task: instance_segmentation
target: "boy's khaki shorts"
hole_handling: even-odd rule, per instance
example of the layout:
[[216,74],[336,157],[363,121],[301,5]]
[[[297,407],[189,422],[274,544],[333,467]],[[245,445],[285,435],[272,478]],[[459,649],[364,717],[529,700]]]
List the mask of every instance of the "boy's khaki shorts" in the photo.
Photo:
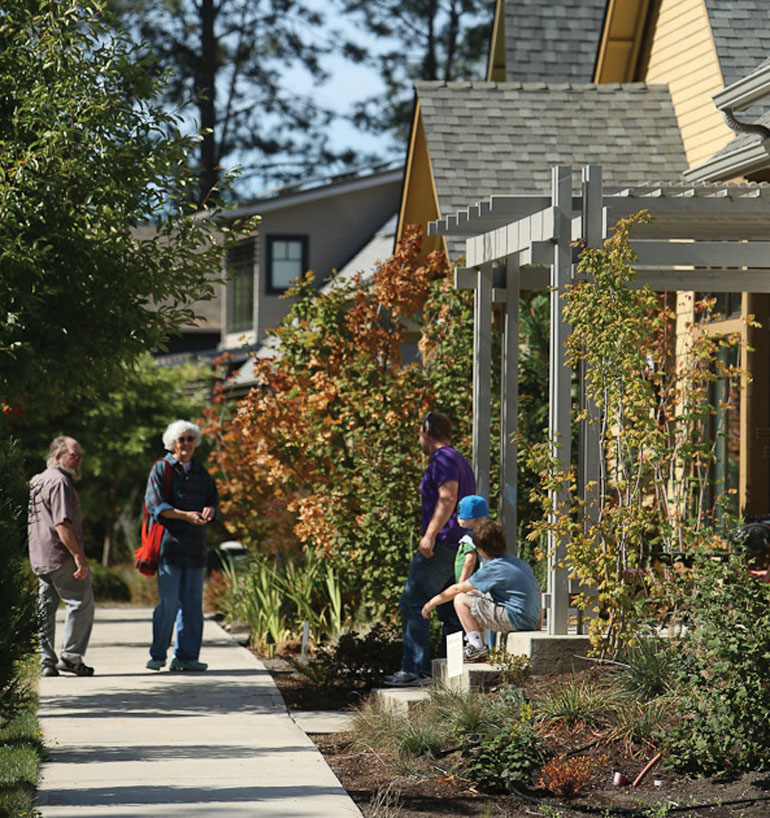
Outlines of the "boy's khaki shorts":
[[477,591],[469,591],[470,601],[470,613],[479,625],[484,629],[504,633],[512,632],[516,630],[509,618],[505,608],[501,605],[495,603],[490,594]]

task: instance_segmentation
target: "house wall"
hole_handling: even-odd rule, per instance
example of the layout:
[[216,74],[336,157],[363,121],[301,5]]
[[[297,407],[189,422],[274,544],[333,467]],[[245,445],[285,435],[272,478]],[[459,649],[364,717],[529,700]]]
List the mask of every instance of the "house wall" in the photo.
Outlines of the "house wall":
[[[255,260],[254,330],[245,334],[246,343],[260,343],[289,311],[290,303],[278,293],[269,293],[267,277],[267,238],[272,235],[307,236],[308,268],[316,272],[316,282],[319,286],[358,252],[371,237],[398,209],[402,182],[398,180],[340,193],[331,192],[322,196],[310,196],[299,202],[288,199],[284,207],[280,201],[267,202],[262,210]],[[236,346],[243,342],[244,332],[225,333],[223,347]]]
[[703,162],[727,144],[734,136],[713,104],[711,95],[725,87],[704,0],[659,0],[651,14],[648,41],[640,59],[637,78],[650,84],[668,84],[683,141],[688,163],[692,166]]

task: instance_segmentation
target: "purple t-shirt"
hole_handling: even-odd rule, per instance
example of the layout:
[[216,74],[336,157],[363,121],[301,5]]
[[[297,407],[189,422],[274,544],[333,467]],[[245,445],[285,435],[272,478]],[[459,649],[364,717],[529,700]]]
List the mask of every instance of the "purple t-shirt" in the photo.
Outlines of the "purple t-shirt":
[[[433,452],[420,484],[420,490],[422,498],[422,530],[424,534],[434,514],[438,497],[438,490],[441,485],[449,481],[456,481],[458,485],[458,500],[475,492],[475,480],[472,468],[465,458],[450,445],[446,445]],[[447,522],[440,531],[437,539],[456,547],[461,537],[468,532],[458,525],[456,508]]]

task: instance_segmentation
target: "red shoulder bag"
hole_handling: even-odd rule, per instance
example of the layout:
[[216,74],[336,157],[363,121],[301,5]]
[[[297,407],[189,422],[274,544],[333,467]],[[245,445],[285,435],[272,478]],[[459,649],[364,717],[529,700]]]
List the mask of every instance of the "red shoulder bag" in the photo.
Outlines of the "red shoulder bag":
[[[156,574],[159,560],[160,547],[164,529],[162,525],[152,520],[145,504],[141,529],[141,546],[134,551],[134,565],[139,572],[147,576],[152,576]],[[160,458],[165,464],[165,498],[167,502],[170,497],[171,485],[171,470],[165,458]]]

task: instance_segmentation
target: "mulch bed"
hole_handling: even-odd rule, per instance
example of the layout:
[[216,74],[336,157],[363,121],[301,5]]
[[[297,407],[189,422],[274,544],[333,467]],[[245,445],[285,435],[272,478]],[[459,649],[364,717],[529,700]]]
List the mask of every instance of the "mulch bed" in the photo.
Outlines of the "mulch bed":
[[[530,816],[561,818],[595,815],[605,818],[662,818],[666,816],[705,816],[709,818],[767,818],[770,814],[770,773],[752,773],[730,780],[690,779],[655,767],[637,787],[613,785],[614,772],[622,772],[631,783],[654,754],[652,750],[632,748],[636,755],[629,754],[619,742],[589,749],[586,753],[602,753],[607,759],[592,775],[586,791],[571,799],[561,798],[543,790],[530,791],[517,795],[482,792],[452,773],[453,761],[451,756],[438,762],[439,767],[416,762],[414,771],[404,775],[395,775],[373,750],[354,749],[350,733],[311,735],[342,784],[366,816],[386,816],[390,818],[427,818],[431,816],[467,816],[471,818],[524,818]],[[279,659],[266,662],[289,710],[344,710],[359,707],[366,698],[366,692],[337,688],[319,689]],[[597,737],[587,729],[555,730],[546,737],[549,750],[560,753],[578,750],[594,741]],[[555,675],[534,677],[527,686],[532,693],[545,687],[562,685],[568,677]]]

